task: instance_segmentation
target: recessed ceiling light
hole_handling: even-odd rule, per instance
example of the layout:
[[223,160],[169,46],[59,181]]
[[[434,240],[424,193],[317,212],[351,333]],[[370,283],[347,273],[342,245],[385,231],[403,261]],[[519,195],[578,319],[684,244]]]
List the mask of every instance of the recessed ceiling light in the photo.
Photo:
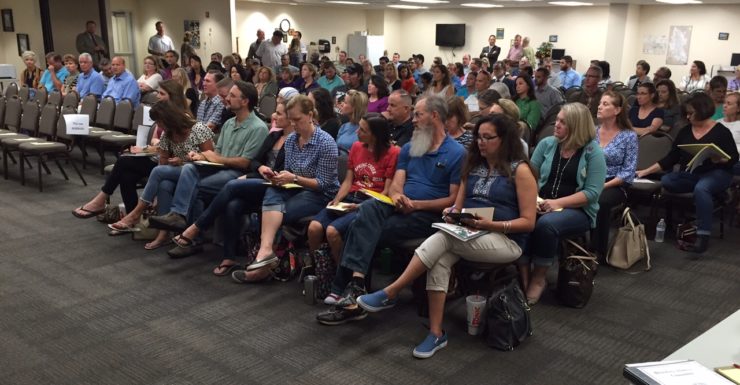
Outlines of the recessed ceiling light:
[[465,7],[482,8],[497,8],[504,7],[501,5],[491,4],[485,3],[464,3],[460,5]]
[[661,3],[674,4],[702,4],[702,1],[694,0],[657,0],[655,1]]
[[442,4],[449,3],[449,1],[445,0],[401,0],[399,1],[413,3],[432,4]]
[[350,5],[365,5],[369,4],[365,2],[347,1],[332,0],[330,0],[332,1],[327,1],[327,3],[339,4]]
[[394,5],[389,5],[387,6],[391,8],[404,9],[426,9],[429,7],[423,6],[406,5],[398,4],[392,4]]
[[566,6],[591,6],[594,4],[592,3],[583,2],[577,1],[553,1],[547,3],[553,5]]

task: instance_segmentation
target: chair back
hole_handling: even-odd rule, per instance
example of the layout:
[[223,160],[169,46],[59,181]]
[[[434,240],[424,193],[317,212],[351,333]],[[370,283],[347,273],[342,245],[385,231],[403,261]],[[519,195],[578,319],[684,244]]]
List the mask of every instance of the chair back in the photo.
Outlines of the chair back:
[[0,96],[0,129],[2,129],[4,125],[5,112],[6,104],[6,99],[2,96]]
[[20,89],[18,92],[19,99],[20,99],[22,103],[28,102],[30,93],[28,86],[24,84]]
[[555,124],[553,123],[543,127],[536,135],[535,147],[541,141],[545,138],[553,135],[554,131]]
[[276,96],[267,94],[269,95],[263,95],[260,99],[258,104],[259,112],[269,119],[274,112],[277,105]]
[[39,120],[40,110],[37,102],[33,101],[25,103],[21,120],[20,125],[20,129],[30,132],[35,136],[38,132],[39,126]]
[[684,118],[681,118],[676,120],[671,128],[667,132],[671,137],[675,139],[680,131],[685,127],[690,125],[690,122]]
[[19,128],[20,124],[22,111],[20,99],[16,95],[10,98],[6,98],[5,116],[3,122],[6,129],[17,132]]
[[148,105],[152,105],[158,101],[158,92],[154,91],[150,91],[142,95],[141,98],[140,103]]
[[620,81],[616,81],[611,83],[612,89],[617,92],[619,92],[627,86],[622,82]]
[[339,180],[341,184],[344,180],[346,176],[346,174],[348,170],[348,154],[343,151],[339,153],[338,160],[338,180]]
[[129,133],[131,130],[132,119],[133,113],[133,108],[129,100],[122,100],[116,105],[113,123],[113,129],[120,132]]
[[77,108],[79,104],[79,94],[75,91],[71,91],[65,95],[62,101],[62,107],[72,107]]
[[18,96],[18,85],[14,82],[12,82],[6,87],[4,95],[6,99],[8,99],[14,96]]
[[89,94],[83,98],[81,105],[80,114],[88,114],[90,122],[95,122],[96,115],[98,107],[97,97],[93,94]]
[[69,107],[64,107],[61,111],[57,123],[57,129],[56,136],[57,140],[70,144],[73,142],[73,137],[66,133],[66,122],[63,116],[69,114],[76,114],[77,110]]
[[627,106],[631,107],[630,108],[635,105],[636,99],[636,95],[634,94],[630,94],[632,95],[627,96],[626,101]]
[[48,101],[48,93],[46,89],[47,88],[42,87],[40,88],[35,90],[35,99],[39,104],[39,105],[43,107]]
[[143,124],[144,116],[144,107],[145,107],[141,102],[137,107],[134,112],[132,121],[131,125],[132,129],[138,128],[138,126]]
[[103,98],[97,111],[95,119],[95,126],[107,129],[112,128],[114,116],[116,105],[115,100],[111,97]]
[[56,138],[57,128],[57,121],[59,117],[59,111],[52,104],[48,104],[42,107],[41,114],[39,124],[39,137],[45,137],[53,140]]
[[670,135],[663,133],[657,132],[640,137],[638,144],[638,152],[637,169],[640,170],[647,168],[663,158],[671,151],[673,144],[673,140]]
[[582,91],[582,87],[572,87],[566,90],[564,95],[567,102],[569,103],[577,101],[578,97]]
[[49,103],[56,106],[56,107],[60,107],[62,102],[62,97],[60,92],[56,90],[53,90],[48,96],[47,104],[48,103]]

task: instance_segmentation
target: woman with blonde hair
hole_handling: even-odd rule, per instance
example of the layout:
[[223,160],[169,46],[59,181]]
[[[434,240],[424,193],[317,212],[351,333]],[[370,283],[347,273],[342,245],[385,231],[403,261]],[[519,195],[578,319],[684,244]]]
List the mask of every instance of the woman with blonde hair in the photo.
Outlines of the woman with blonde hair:
[[150,55],[145,57],[143,62],[144,68],[144,72],[142,76],[138,78],[137,82],[141,92],[144,93],[158,90],[159,86],[163,79],[160,73],[161,67],[160,69],[159,61],[153,56]]
[[392,63],[388,63],[385,67],[384,76],[389,88],[389,92],[392,92],[401,89],[402,86],[399,77],[396,65]]
[[36,56],[35,52],[31,51],[26,51],[22,53],[22,58],[26,67],[21,73],[20,79],[23,85],[25,85],[31,89],[38,89],[39,81],[42,75],[43,70],[36,65]]
[[343,104],[339,113],[349,118],[347,122],[340,126],[336,141],[340,151],[348,153],[354,142],[358,141],[357,131],[361,118],[367,113],[368,97],[365,93],[354,90],[349,90],[345,96]]
[[197,111],[199,103],[199,96],[197,92],[191,86],[187,71],[181,67],[172,71],[172,79],[182,86],[184,91],[184,95],[187,102],[187,106],[192,115],[193,116],[197,116]]
[[546,272],[555,260],[560,240],[572,236],[584,233],[595,227],[599,199],[606,177],[606,165],[603,151],[595,140],[596,133],[590,111],[585,105],[578,103],[570,103],[564,105],[557,116],[553,135],[542,140],[537,146],[531,158],[532,166],[538,178],[539,194],[537,208],[539,215],[534,230],[531,235],[526,253],[519,259],[519,268],[527,299],[530,304],[536,304],[546,287]]

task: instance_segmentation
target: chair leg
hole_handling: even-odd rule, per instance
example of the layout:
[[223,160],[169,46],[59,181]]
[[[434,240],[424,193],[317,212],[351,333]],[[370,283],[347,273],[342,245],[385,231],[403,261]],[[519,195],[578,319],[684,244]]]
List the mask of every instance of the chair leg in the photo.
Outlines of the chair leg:
[[42,162],[42,165],[44,169],[45,170],[47,175],[51,175],[51,172],[48,167],[46,163],[47,162]]
[[87,186],[87,183],[80,171],[76,165],[74,160],[73,160],[69,154],[67,154],[67,155],[69,162],[80,178],[83,183],[84,186]]
[[7,152],[4,147],[3,152],[3,167],[4,179],[7,180],[8,180],[8,152]]
[[59,160],[55,157],[54,156],[54,161],[58,167],[60,171],[64,177],[68,182],[69,178],[67,174],[59,162]]
[[39,154],[38,159],[38,180],[39,192],[43,192],[43,187],[42,178],[43,176],[42,169],[43,159],[42,161],[43,155],[44,154]]
[[25,155],[22,150],[19,153],[20,174],[21,178],[21,184],[25,186],[25,168],[23,164],[25,160]]

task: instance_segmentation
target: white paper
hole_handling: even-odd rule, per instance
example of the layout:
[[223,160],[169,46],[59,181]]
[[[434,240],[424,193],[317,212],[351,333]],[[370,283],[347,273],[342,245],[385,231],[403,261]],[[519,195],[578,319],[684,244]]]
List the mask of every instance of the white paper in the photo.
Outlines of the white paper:
[[659,364],[652,366],[640,366],[638,369],[654,380],[661,384],[672,385],[732,385],[732,383],[725,379],[720,375],[705,367],[695,361],[686,361],[664,364]]
[[148,145],[147,141],[149,132],[151,128],[150,126],[140,125],[139,125],[137,129],[137,133],[136,146],[142,148],[147,146]]
[[66,135],[89,135],[90,130],[89,123],[89,115],[85,114],[65,114],[64,117],[66,125]]
[[151,106],[144,106],[143,111],[143,125],[148,126],[154,126],[154,122],[150,117]]
[[634,178],[633,180],[633,184],[655,184],[658,182],[656,181],[644,178]]

